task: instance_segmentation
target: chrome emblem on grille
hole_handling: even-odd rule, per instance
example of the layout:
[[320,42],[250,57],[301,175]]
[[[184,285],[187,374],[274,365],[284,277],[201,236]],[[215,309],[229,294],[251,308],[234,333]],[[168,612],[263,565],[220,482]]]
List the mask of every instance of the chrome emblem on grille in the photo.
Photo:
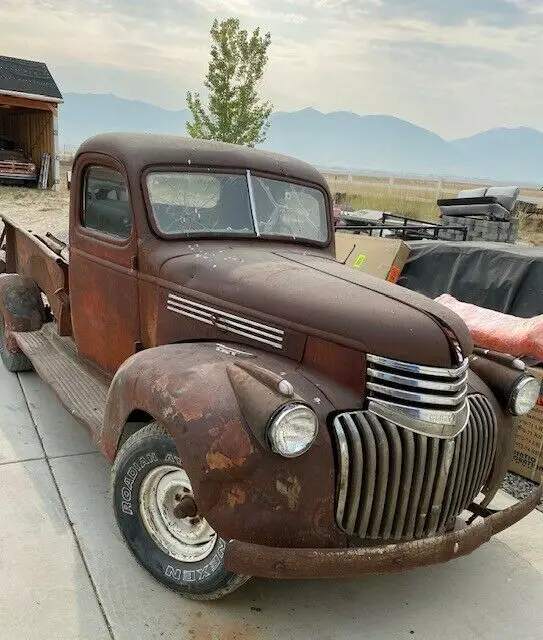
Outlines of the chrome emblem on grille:
[[469,361],[465,359],[458,367],[452,368],[434,367],[419,365],[368,354],[367,381],[366,385],[369,410],[380,417],[420,434],[443,438],[454,438],[466,427],[469,417],[469,404],[466,399]]

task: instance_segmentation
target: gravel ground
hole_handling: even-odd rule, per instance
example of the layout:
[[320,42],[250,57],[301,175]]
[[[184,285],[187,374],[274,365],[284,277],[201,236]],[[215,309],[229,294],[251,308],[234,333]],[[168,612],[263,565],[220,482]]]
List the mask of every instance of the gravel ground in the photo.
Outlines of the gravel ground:
[[[534,489],[537,485],[536,483],[526,479],[517,474],[512,472],[508,472],[502,485],[502,489],[517,499],[522,499],[528,496]],[[538,508],[539,510],[543,512],[543,503],[541,503]]]

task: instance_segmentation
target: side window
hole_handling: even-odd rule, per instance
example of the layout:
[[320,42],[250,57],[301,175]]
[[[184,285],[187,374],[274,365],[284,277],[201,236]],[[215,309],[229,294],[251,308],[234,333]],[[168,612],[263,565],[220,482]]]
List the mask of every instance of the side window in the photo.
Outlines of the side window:
[[85,176],[83,199],[82,226],[102,233],[120,238],[129,238],[132,228],[132,213],[130,207],[127,188],[124,178],[119,172],[105,167],[92,166],[87,169]]

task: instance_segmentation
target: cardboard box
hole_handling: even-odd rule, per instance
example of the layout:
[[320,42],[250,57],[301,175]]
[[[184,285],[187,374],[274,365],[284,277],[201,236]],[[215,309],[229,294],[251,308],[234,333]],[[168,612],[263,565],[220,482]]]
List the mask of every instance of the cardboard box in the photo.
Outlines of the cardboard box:
[[336,253],[336,260],[348,266],[394,283],[398,280],[410,254],[410,250],[407,244],[401,240],[387,239],[347,233],[336,233],[335,237]]
[[536,482],[541,482],[543,477],[543,367],[532,367],[527,369],[527,372],[535,376],[541,383],[540,395],[538,405],[528,414],[518,419],[518,429],[514,449],[513,459],[509,466],[510,470]]

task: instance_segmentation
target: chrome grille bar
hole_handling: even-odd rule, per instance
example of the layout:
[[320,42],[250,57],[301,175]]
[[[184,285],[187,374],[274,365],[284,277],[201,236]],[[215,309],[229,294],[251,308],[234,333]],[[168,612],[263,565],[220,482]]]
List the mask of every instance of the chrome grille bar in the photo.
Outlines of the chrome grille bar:
[[451,528],[456,518],[478,495],[489,476],[496,453],[498,435],[496,418],[488,399],[478,393],[467,398],[472,409],[467,427],[454,439],[444,439],[425,436],[397,426],[364,410],[341,414],[333,420],[332,433],[338,461],[338,485],[336,503],[336,521],[346,533],[363,539],[402,540],[418,539],[435,535]]
[[428,367],[368,354],[366,390],[368,399],[368,409],[382,418],[421,434],[446,438],[455,437],[467,424],[469,413],[469,406],[466,400],[469,364],[467,359],[457,368]]
[[464,389],[467,381],[467,373],[462,377],[456,381],[452,382],[445,382],[426,379],[409,377],[370,367],[366,370],[369,377],[399,385],[430,390],[455,392]]
[[461,365],[457,368],[446,368],[432,367],[390,359],[370,354],[367,354],[367,360],[372,363],[386,367],[412,373],[418,375],[424,375],[447,378],[454,378],[463,374],[468,370],[469,364],[469,360],[465,359]]
[[443,396],[420,393],[374,383],[368,381],[367,389],[383,395],[390,396],[402,400],[410,401],[425,404],[433,404],[443,406],[457,406],[465,399],[466,393],[465,383],[462,392],[451,396]]

